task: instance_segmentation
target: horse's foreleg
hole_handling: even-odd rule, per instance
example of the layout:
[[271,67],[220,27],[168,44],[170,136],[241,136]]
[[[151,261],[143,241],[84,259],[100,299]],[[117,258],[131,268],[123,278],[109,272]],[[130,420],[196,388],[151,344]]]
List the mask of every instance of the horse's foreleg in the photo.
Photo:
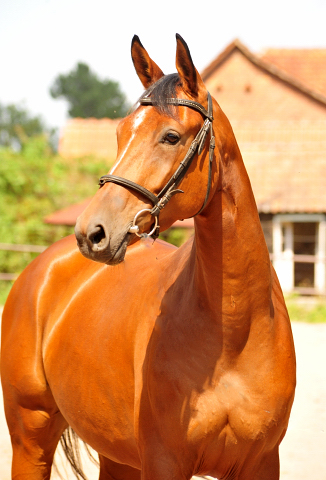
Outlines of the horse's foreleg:
[[280,471],[279,452],[277,446],[273,451],[266,453],[261,459],[257,470],[244,478],[247,478],[251,480],[279,480],[280,476]]
[[141,476],[141,471],[127,465],[119,464],[112,461],[106,458],[99,454],[100,466],[100,473],[99,480],[140,480]]
[[190,454],[184,450],[176,451],[176,449],[172,450],[163,446],[162,444],[156,444],[156,446],[154,441],[152,445],[147,445],[142,453],[142,475],[141,480],[191,480],[193,473],[193,462]]
[[40,399],[33,398],[33,402],[29,406],[27,398],[20,402],[17,398],[16,392],[4,384],[4,393],[6,417],[11,438],[13,454],[12,465],[12,478],[15,480],[46,480],[50,478],[51,468],[55,450],[61,435],[67,424],[53,402],[49,403],[49,399],[39,398]]
[[62,432],[66,426],[66,422],[59,412],[51,416],[47,412],[40,410],[27,410],[22,408],[18,408],[17,413],[17,419],[13,422],[8,421],[11,437],[13,454],[12,467],[12,478],[16,480],[46,480],[50,478],[52,462],[55,451]]

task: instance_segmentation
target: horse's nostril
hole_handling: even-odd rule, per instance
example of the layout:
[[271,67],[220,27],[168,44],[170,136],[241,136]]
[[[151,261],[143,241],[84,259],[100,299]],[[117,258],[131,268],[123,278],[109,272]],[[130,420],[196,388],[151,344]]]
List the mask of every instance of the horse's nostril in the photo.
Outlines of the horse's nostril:
[[88,238],[91,244],[93,249],[96,250],[101,249],[101,247],[105,247],[107,242],[106,239],[106,235],[104,229],[101,225],[97,225],[88,236]]

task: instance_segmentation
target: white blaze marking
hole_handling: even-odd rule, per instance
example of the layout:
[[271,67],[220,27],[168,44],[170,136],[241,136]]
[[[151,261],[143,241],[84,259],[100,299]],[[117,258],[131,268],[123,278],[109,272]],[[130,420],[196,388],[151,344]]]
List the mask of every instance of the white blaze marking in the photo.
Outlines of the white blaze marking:
[[137,115],[134,120],[133,125],[133,132],[128,142],[117,163],[115,164],[109,174],[113,174],[116,169],[123,159],[129,147],[135,136],[137,127],[141,124],[145,115],[146,109],[142,109]]

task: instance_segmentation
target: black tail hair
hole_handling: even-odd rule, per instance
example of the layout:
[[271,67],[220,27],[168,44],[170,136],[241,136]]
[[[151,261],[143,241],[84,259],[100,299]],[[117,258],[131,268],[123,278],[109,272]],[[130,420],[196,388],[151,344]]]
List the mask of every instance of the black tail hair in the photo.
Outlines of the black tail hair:
[[72,428],[68,426],[61,436],[60,441],[63,451],[75,475],[77,480],[88,480],[83,470],[80,453],[80,441],[84,444],[87,454],[91,461],[99,467],[99,463],[93,456],[89,446],[81,440]]

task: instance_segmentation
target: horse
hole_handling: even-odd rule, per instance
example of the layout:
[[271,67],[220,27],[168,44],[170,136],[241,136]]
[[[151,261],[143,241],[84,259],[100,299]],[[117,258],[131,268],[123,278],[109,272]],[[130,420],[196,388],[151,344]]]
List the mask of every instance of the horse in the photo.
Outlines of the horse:
[[[151,58],[137,36],[133,38],[131,50],[135,70],[145,89],[133,111],[121,121],[117,129],[118,148],[117,159],[110,173],[101,177],[99,189],[76,223],[75,234],[54,243],[28,266],[13,286],[3,311],[1,366],[5,411],[13,449],[12,478],[16,480],[44,480],[50,478],[54,454],[59,441],[69,428],[99,454],[100,480],[188,480],[194,475],[208,475],[223,480],[275,480],[279,478],[279,446],[287,429],[296,383],[295,354],[290,322],[279,282],[270,261],[249,179],[231,125],[216,101],[208,92],[194,64],[186,42],[176,34],[176,74],[165,75]],[[166,231],[176,220],[194,217],[194,235],[179,248],[156,239],[160,228]]]

